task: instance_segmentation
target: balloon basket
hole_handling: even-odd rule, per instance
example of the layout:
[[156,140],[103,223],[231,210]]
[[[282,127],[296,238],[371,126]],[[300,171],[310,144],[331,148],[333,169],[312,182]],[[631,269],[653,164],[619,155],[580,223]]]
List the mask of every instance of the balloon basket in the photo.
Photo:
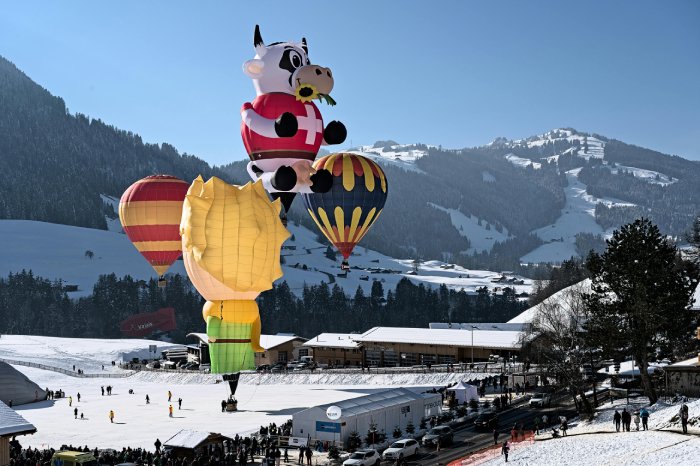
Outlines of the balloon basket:
[[347,261],[343,261],[340,266],[341,270],[346,271],[350,271],[350,267],[348,262]]
[[233,412],[237,411],[237,400],[234,399],[234,400],[229,399],[226,404],[226,408],[225,408],[227,412]]
[[167,282],[165,278],[161,277],[158,281],[158,287],[161,288],[165,288],[167,284]]

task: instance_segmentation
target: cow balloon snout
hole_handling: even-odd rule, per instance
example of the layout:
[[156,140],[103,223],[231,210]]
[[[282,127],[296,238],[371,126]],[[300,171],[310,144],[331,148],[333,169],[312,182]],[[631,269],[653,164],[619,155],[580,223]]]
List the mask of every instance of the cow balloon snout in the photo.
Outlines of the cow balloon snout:
[[293,78],[293,82],[300,84],[309,84],[314,86],[319,93],[328,95],[332,91],[334,84],[334,80],[330,69],[316,65],[305,65],[295,71]]

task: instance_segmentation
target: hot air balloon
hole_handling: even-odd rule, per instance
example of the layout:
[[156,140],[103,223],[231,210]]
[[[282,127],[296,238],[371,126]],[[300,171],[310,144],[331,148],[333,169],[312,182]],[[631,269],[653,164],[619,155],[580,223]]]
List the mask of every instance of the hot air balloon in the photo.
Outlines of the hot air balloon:
[[362,239],[379,216],[384,206],[388,191],[387,180],[381,167],[373,161],[360,155],[348,153],[336,153],[318,159],[313,165],[316,170],[325,169],[331,172],[333,179],[332,189],[325,193],[301,194],[308,211],[320,230],[345,258],[340,268],[349,270],[348,258],[356,244]]
[[122,195],[119,206],[119,216],[123,229],[138,251],[143,255],[159,276],[159,285],[164,287],[165,283],[163,276],[168,269],[178,258],[181,254],[181,240],[179,232],[179,227],[184,199],[189,185],[184,181],[170,175],[154,175],[141,179],[130,186]]
[[[261,181],[241,186],[230,185],[215,177],[205,182],[199,176],[189,188],[182,211],[181,226],[183,261],[191,281],[202,296],[207,300],[202,311],[206,322],[212,373],[228,374],[254,368],[254,353],[265,351],[259,346],[261,324],[258,308],[255,299],[260,292],[270,289],[274,281],[282,276],[280,253],[282,243],[290,236],[278,217],[281,209],[280,200],[271,203]],[[236,386],[231,385],[232,396]]]

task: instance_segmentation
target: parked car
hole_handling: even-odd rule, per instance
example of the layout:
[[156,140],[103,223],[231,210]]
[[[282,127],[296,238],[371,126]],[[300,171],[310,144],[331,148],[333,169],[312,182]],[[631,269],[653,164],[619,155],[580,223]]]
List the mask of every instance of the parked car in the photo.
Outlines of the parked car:
[[270,371],[273,372],[285,372],[287,369],[287,364],[285,363],[276,363],[270,367]]
[[477,430],[481,430],[483,429],[488,430],[493,429],[498,427],[498,417],[497,413],[493,412],[485,412],[478,415],[474,422],[475,428]]
[[547,406],[547,407],[551,406],[551,395],[547,393],[536,393],[532,395],[529,401],[529,406],[535,408]]
[[438,438],[442,446],[452,443],[453,439],[453,430],[448,426],[443,425],[441,426],[437,426],[431,429],[423,436],[422,441],[423,446],[432,446],[437,444]]
[[160,369],[161,367],[161,366],[160,362],[156,361],[149,362],[151,363],[146,364],[146,367],[150,369]]
[[379,466],[381,461],[380,454],[375,450],[372,449],[368,450],[359,450],[351,454],[349,458],[343,462],[343,466]]
[[259,365],[256,369],[257,372],[266,372],[270,371],[271,367],[269,364],[261,364],[263,365]]
[[395,460],[399,458],[406,458],[416,454],[420,446],[416,440],[412,439],[404,439],[395,442],[387,449],[383,452],[383,460]]

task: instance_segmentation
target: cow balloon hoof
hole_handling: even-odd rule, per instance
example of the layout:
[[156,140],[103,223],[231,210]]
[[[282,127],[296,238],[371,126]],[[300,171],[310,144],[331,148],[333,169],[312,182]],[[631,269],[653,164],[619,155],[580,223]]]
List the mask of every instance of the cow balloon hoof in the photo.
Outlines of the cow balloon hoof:
[[292,137],[296,135],[298,128],[298,123],[297,119],[294,114],[288,112],[284,112],[281,116],[277,118],[274,125],[275,131],[278,137]]
[[295,187],[297,181],[297,177],[295,171],[291,167],[287,166],[280,166],[276,171],[274,176],[271,180],[271,183],[275,190],[280,191],[289,191]]
[[320,169],[315,174],[310,177],[312,183],[310,188],[312,192],[317,193],[327,193],[332,188],[333,182],[333,177],[329,171],[325,169]]
[[329,123],[324,130],[324,139],[326,143],[331,145],[340,144],[344,142],[347,136],[347,132],[346,128],[344,124],[338,121],[334,120]]

